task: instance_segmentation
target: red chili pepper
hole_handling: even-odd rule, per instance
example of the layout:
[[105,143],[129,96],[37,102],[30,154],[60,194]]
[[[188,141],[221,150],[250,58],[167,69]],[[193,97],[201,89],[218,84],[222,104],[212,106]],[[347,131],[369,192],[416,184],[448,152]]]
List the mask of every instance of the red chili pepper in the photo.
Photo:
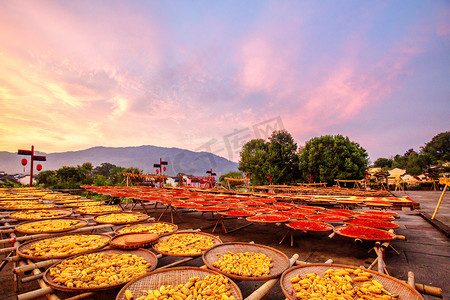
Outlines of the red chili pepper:
[[346,222],[344,223],[351,225],[355,225],[371,227],[375,228],[390,229],[398,228],[397,224],[385,221],[372,220],[358,219],[354,219]]
[[254,213],[252,212],[248,212],[240,210],[229,210],[231,211],[227,211],[220,213],[223,215],[231,216],[242,217],[246,217],[254,215]]
[[334,228],[330,225],[318,222],[312,221],[296,221],[294,222],[289,222],[287,226],[298,230],[319,231],[328,231]]
[[382,240],[391,239],[392,235],[388,232],[378,229],[371,228],[367,227],[357,226],[345,226],[338,229],[340,233],[357,238],[377,240],[377,239]]

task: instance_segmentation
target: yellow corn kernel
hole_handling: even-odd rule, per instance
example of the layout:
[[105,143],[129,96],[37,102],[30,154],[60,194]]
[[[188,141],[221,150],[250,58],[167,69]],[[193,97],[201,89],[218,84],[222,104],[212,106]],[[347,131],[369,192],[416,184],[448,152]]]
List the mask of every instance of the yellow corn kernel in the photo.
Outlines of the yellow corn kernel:
[[368,277],[364,276],[357,276],[359,277],[355,277],[354,280],[356,282],[368,281],[369,279]]
[[133,295],[131,291],[127,289],[125,292],[125,297],[127,300],[131,300],[133,299]]

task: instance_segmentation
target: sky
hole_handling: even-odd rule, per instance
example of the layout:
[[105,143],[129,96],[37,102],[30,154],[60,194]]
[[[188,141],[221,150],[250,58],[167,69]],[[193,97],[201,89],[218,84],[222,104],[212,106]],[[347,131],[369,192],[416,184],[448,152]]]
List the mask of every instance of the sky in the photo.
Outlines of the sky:
[[0,151],[12,152],[35,145],[36,150],[48,153],[80,150],[96,146],[121,147],[147,145],[182,148],[194,151],[208,151],[237,162],[242,144],[254,138],[268,138],[273,130],[287,129],[299,146],[316,136],[343,134],[366,149],[372,162],[378,158],[402,154],[411,148],[417,150],[439,133],[450,130],[450,1],[374,1],[262,1],[108,1],[88,0],[66,1],[12,1],[0,1]]

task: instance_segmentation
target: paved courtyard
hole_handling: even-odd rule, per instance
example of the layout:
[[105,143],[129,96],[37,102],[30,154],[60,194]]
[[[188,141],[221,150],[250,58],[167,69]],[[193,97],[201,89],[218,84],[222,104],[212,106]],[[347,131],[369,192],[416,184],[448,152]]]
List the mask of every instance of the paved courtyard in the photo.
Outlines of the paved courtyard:
[[[450,285],[447,280],[450,276],[449,268],[450,264],[450,247],[449,239],[440,231],[434,227],[416,211],[408,210],[398,211],[400,218],[396,221],[400,226],[395,233],[407,236],[406,241],[396,240],[391,243],[399,254],[390,249],[386,251],[386,261],[388,269],[391,275],[402,280],[406,280],[408,271],[414,271],[417,283],[421,283],[442,288],[444,292],[444,299],[450,299]],[[286,227],[269,224],[255,224],[246,228],[226,235],[220,227],[215,233],[225,242],[239,241],[244,242],[253,242],[276,248],[290,257],[297,252],[300,260],[315,263],[321,263],[331,258],[336,263],[357,266],[369,266],[376,257],[373,251],[368,253],[374,244],[366,242],[362,244],[353,242],[355,240],[335,235],[331,240],[326,234],[294,232],[294,246],[290,247],[290,240],[286,239],[282,244],[278,244],[286,231]],[[175,216],[174,223],[178,224],[180,229],[192,229],[211,226],[216,222],[210,218],[210,214],[196,213],[181,213]],[[440,192],[426,191],[406,191],[407,195],[420,204],[423,211],[431,215],[439,198]],[[0,299],[16,299],[13,287],[11,263],[0,274]],[[445,196],[436,219],[449,226],[450,206],[450,191]],[[264,282],[246,282],[242,281],[237,283],[243,293],[244,299]],[[285,299],[277,283],[263,299]],[[230,229],[247,224],[246,220],[226,220],[226,226]],[[102,293],[87,299],[114,299],[116,291],[109,293]],[[37,288],[37,283],[33,282],[21,285],[21,292]],[[184,264],[184,266],[200,266],[204,263],[200,257]],[[161,266],[175,261],[179,258],[164,257],[159,261]],[[150,215],[158,217],[162,210],[150,210]],[[440,299],[432,296],[424,295],[424,299]],[[165,215],[162,221],[170,221],[169,215]],[[69,295],[63,294],[58,294],[63,299]],[[211,234],[212,228],[203,230]],[[396,196],[404,196],[403,191]]]

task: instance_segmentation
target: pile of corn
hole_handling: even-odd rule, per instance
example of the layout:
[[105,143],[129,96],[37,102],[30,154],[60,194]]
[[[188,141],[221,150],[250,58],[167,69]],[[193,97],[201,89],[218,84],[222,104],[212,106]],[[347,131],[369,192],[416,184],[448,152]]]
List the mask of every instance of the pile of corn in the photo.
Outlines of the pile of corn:
[[[228,278],[221,275],[211,275],[213,276],[208,276],[201,280],[199,277],[193,277],[189,279],[189,281],[184,284],[180,284],[176,286],[169,285],[160,287],[159,289],[155,290],[143,291],[147,295],[137,297],[136,300],[164,300],[168,299],[179,300],[202,300],[211,299],[230,300],[234,300],[234,295],[233,297],[230,286],[228,283]],[[130,289],[125,291],[125,296],[127,300],[135,299]]]
[[55,208],[56,206],[52,204],[44,204],[37,202],[36,203],[30,202],[22,202],[22,203],[18,201],[14,203],[10,202],[6,204],[4,201],[0,203],[2,209],[7,210],[25,210],[34,209],[32,210],[42,209]]
[[121,208],[116,206],[98,205],[99,206],[88,207],[90,206],[82,207],[78,208],[77,211],[78,213],[85,214],[96,214],[109,212],[122,211],[122,209]]
[[74,195],[59,193],[50,193],[40,197],[44,200],[62,200],[75,199],[79,199],[82,197],[78,195]]
[[63,211],[51,210],[24,210],[26,211],[21,211],[13,213],[9,216],[12,218],[22,220],[33,220],[44,219],[55,218],[65,214],[67,213]]
[[12,199],[10,200],[6,200],[0,201],[0,204],[3,206],[9,206],[26,205],[37,204],[41,204],[44,202],[41,200],[37,199],[31,200],[33,199],[27,200],[16,200]]
[[75,287],[80,288],[106,286],[112,285],[128,281],[143,274],[147,273],[151,265],[143,258],[136,255],[128,254],[118,254],[112,253],[108,254],[100,253],[93,253],[89,254],[83,255],[74,258],[65,260],[50,269],[49,273],[54,282],[63,284],[68,287]]
[[95,219],[99,222],[106,223],[122,223],[135,222],[144,219],[143,215],[134,214],[130,213],[113,213],[106,215],[99,216]]
[[95,249],[104,245],[110,240],[107,237],[99,235],[91,234],[93,235],[68,235],[53,239],[46,239],[38,241],[34,243],[27,249],[22,251],[23,253],[31,256],[67,256],[88,250]]
[[71,202],[66,204],[66,206],[71,207],[76,207],[93,206],[98,206],[103,204],[102,202],[98,201],[78,201],[76,202]]
[[161,234],[165,233],[172,232],[175,230],[175,226],[171,224],[156,222],[156,223],[145,225],[138,224],[137,226],[131,227],[125,227],[119,230],[118,232],[119,234],[130,233],[148,232],[149,233]]
[[248,252],[242,253],[236,253],[228,252],[228,254],[223,255],[221,258],[213,263],[214,267],[218,268],[224,272],[249,277],[257,277],[266,276],[270,273],[270,268],[273,267],[272,259],[261,253]]
[[81,221],[77,220],[61,219],[56,220],[47,220],[30,223],[22,224],[17,226],[17,229],[24,231],[35,233],[46,232],[51,232],[67,230],[73,228],[78,224],[81,224]]
[[[296,298],[299,299],[317,300],[322,299],[347,300],[353,300],[355,296],[359,300],[383,300],[396,299],[397,297],[385,289],[381,283],[376,280],[370,280],[372,274],[361,269],[328,269],[322,277],[314,273],[305,274],[303,278],[296,276],[290,280],[296,293]],[[354,282],[363,282],[362,286],[353,286]],[[352,279],[351,275],[355,275]]]
[[174,234],[167,238],[159,241],[154,247],[159,251],[160,251],[172,254],[187,255],[197,255],[208,249],[214,245],[214,239],[210,237],[198,234],[192,233],[182,233],[178,234]]

